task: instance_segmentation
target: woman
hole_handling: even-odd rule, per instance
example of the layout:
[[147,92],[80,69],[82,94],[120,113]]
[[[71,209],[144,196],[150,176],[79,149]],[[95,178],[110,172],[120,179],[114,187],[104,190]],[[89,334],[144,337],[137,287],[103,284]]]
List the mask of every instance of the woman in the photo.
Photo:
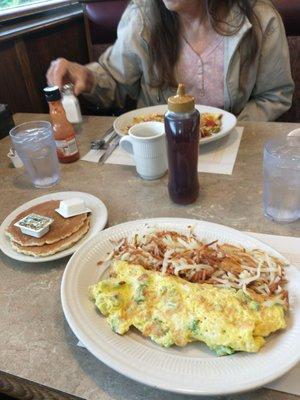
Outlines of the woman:
[[67,80],[75,83],[75,94],[83,93],[92,101],[107,107],[114,105],[123,107],[128,96],[137,101],[138,107],[166,103],[169,96],[174,95],[178,81],[185,83],[188,91],[195,96],[197,103],[216,106],[232,112],[242,120],[272,121],[290,108],[294,85],[291,77],[288,48],[282,20],[269,0],[132,0],[119,22],[117,41],[100,58],[98,63],[94,63],[84,66],[61,59],[52,62],[47,74],[48,83],[62,86]]

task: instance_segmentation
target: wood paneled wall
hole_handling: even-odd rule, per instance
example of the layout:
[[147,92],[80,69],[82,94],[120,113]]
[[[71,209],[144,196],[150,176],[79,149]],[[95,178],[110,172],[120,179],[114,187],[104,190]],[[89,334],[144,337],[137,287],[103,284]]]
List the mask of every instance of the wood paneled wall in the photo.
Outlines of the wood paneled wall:
[[0,103],[8,104],[13,113],[18,112],[47,112],[48,108],[42,90],[46,85],[46,81],[45,74],[50,63],[54,59],[58,57],[64,57],[70,60],[83,64],[88,63],[88,55],[83,18],[81,15],[67,21],[59,22],[34,32],[25,34],[9,40],[4,40],[0,41]]

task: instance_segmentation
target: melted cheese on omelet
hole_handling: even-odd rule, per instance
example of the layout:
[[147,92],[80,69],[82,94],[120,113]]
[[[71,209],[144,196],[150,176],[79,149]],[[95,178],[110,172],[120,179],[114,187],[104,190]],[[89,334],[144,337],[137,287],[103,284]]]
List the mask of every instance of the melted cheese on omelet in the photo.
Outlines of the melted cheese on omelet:
[[115,261],[112,276],[90,287],[90,294],[96,306],[105,317],[114,332],[123,335],[133,326],[157,343],[162,346],[168,347],[172,345],[185,346],[188,342],[199,341],[206,343],[208,347],[220,355],[230,354],[236,351],[257,352],[264,345],[266,336],[273,332],[286,327],[283,308],[280,304],[266,307],[253,300],[242,292],[234,289],[221,288],[208,284],[190,283],[178,277],[163,275],[157,272],[146,270],[142,266],[129,264],[122,261]]

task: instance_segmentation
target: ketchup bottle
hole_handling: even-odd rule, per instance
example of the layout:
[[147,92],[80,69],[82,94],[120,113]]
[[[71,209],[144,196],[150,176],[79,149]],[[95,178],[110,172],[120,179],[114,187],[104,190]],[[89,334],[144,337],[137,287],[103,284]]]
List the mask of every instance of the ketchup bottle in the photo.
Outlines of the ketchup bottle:
[[56,86],[44,88],[44,92],[49,105],[50,116],[52,124],[57,151],[58,160],[62,163],[68,163],[73,162],[79,159],[79,152],[75,136],[75,132],[73,127],[71,123],[67,120],[66,114],[61,102],[61,96],[59,88]]
[[199,185],[197,168],[198,164],[199,138],[199,129],[200,115],[198,111],[195,107],[194,97],[185,94],[185,88],[183,84],[178,85],[177,95],[173,96],[168,99],[168,111],[166,112],[164,120],[167,143],[167,147],[169,171],[169,181],[168,188],[171,199],[176,203],[184,205],[195,202],[199,193]]

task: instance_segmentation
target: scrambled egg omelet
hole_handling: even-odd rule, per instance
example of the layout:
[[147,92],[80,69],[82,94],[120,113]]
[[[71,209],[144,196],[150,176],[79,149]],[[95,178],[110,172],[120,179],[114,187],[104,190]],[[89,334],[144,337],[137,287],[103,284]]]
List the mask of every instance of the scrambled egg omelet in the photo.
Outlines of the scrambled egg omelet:
[[286,325],[283,306],[278,304],[267,307],[245,295],[242,291],[229,288],[221,288],[208,284],[190,283],[178,277],[164,275],[157,272],[148,270],[138,265],[133,265],[123,261],[116,261],[110,278],[101,281],[90,287],[90,294],[96,306],[105,317],[108,323],[114,332],[123,335],[133,326],[143,334],[162,346],[168,347],[172,345],[184,346],[190,342],[199,341],[206,343],[208,347],[219,355],[231,354],[237,351],[256,352],[264,345],[266,336],[280,329],[284,329]]

